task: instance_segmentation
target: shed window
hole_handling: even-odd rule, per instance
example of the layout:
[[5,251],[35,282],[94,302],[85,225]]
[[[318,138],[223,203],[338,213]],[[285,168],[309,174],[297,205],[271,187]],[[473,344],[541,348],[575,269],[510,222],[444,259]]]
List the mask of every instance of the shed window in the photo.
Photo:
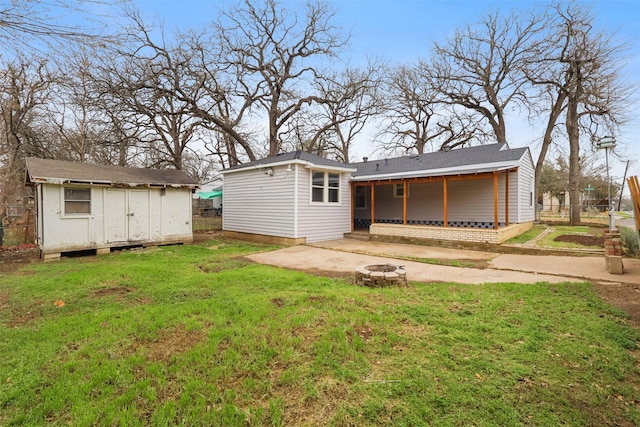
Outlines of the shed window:
[[311,202],[322,203],[339,203],[340,183],[340,175],[335,173],[312,171],[312,187],[311,191],[312,195]]
[[64,188],[64,198],[65,214],[91,214],[91,188]]

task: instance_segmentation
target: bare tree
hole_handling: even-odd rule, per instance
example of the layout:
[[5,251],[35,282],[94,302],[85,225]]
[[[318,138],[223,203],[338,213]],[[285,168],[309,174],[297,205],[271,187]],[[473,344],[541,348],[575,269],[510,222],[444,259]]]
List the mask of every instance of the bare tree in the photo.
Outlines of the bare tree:
[[246,160],[252,161],[263,154],[256,142],[256,132],[250,126],[255,100],[260,91],[260,87],[248,88],[240,77],[243,73],[242,68],[230,67],[222,61],[225,47],[219,42],[216,34],[191,32],[180,36],[185,50],[192,52],[189,63],[184,66],[190,86],[176,89],[176,96],[188,104],[193,115],[201,120],[204,127],[210,130],[211,134],[205,139],[205,148],[218,159],[222,166],[234,166]]
[[381,145],[384,150],[394,152],[399,150],[405,153],[415,152],[422,153],[461,146],[480,136],[481,126],[463,111],[459,112],[456,108],[443,102],[439,91],[432,86],[432,81],[425,72],[427,65],[420,63],[413,66],[400,66],[388,71],[384,92],[385,105],[379,135],[386,139]]
[[323,101],[310,108],[298,118],[294,118],[287,126],[287,132],[283,132],[281,137],[295,143],[295,148],[349,163],[349,152],[355,138],[361,133],[367,122],[381,111],[382,103],[379,94],[382,66],[374,61],[370,61],[365,68],[353,68],[347,67],[340,71],[326,71],[314,81],[314,87],[318,95]]
[[564,113],[564,131],[569,141],[569,181],[570,203],[573,207],[570,220],[572,224],[580,223],[581,155],[580,135],[586,135],[589,142],[593,141],[603,129],[607,133],[612,132],[625,118],[625,108],[628,104],[629,87],[622,82],[619,72],[622,67],[621,56],[622,46],[614,43],[610,34],[594,31],[593,26],[593,16],[588,9],[576,3],[556,3],[549,10],[546,27],[549,31],[540,45],[541,49],[535,59],[526,64],[526,74],[529,81],[540,90],[549,103],[547,111],[548,117],[539,158],[536,165],[536,174],[539,175],[559,120]]
[[[122,2],[110,0],[12,0],[0,2],[0,38],[6,46],[10,46],[18,52],[24,52],[25,48],[39,51],[43,51],[55,44],[70,42],[76,43],[102,43],[111,41],[112,37],[102,34],[106,27],[99,19],[105,16],[110,5],[115,5]],[[100,8],[100,17],[94,12],[93,7]],[[82,21],[82,25],[76,24]]]
[[478,26],[467,26],[465,30],[458,30],[453,38],[442,44],[435,44],[429,69],[434,80],[433,85],[441,94],[443,102],[462,107],[478,115],[489,123],[498,142],[508,142],[506,117],[507,109],[525,105],[527,100],[524,88],[526,81],[520,70],[522,61],[530,60],[530,54],[536,50],[537,34],[543,29],[541,17],[533,13],[526,16],[517,16],[513,14],[503,19],[497,12],[484,18]]
[[172,46],[164,42],[164,34],[160,31],[160,41],[156,43],[149,30],[137,15],[133,14],[134,30],[131,35],[131,41],[126,48],[119,50],[120,56],[103,63],[101,81],[105,92],[118,100],[131,113],[138,117],[138,124],[144,127],[143,134],[149,156],[146,160],[146,166],[161,167],[169,166],[181,170],[184,153],[193,142],[194,136],[203,122],[192,114],[190,103],[179,98],[176,94],[185,93],[192,99],[197,99],[197,95],[190,91],[193,87],[189,81],[189,71],[187,67],[192,52],[179,44]]
[[96,90],[91,74],[94,64],[91,55],[82,48],[66,57],[63,61],[59,61],[62,67],[55,90],[46,106],[49,131],[47,136],[57,144],[57,150],[52,154],[56,158],[77,161],[83,163],[95,161],[95,155],[101,140],[105,138],[104,133],[103,119],[104,111],[96,106]]
[[243,89],[243,95],[249,99],[265,114],[268,125],[268,154],[273,155],[279,153],[282,142],[280,133],[291,120],[307,105],[324,101],[316,94],[305,95],[302,91],[311,89],[310,81],[318,76],[318,63],[334,56],[347,43],[331,23],[333,13],[328,5],[320,2],[308,3],[303,20],[295,13],[283,7],[274,0],[266,0],[257,4],[249,0],[245,0],[243,6],[223,13],[222,18],[217,26],[219,42],[223,48],[223,64],[231,70],[236,70],[240,85]]
[[0,128],[3,132],[0,136],[0,175],[1,179],[0,196],[0,212],[3,211],[14,191],[18,191],[22,186],[24,166],[24,157],[29,156],[36,156],[43,157],[47,156],[47,142],[42,136],[38,129],[42,125],[41,120],[44,109],[50,98],[52,86],[57,77],[54,71],[50,70],[47,60],[32,58],[19,57],[4,65],[4,69],[0,70]]

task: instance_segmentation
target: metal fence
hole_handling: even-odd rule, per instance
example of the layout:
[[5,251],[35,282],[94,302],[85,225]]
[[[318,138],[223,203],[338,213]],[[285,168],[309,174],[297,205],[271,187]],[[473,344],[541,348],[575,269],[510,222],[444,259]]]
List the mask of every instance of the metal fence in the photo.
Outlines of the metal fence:
[[192,226],[193,232],[216,231],[222,229],[222,217],[209,217],[193,216],[192,220]]
[[547,220],[552,221],[569,221],[574,209],[579,209],[581,221],[596,223],[608,224],[608,205],[589,205],[565,205],[549,210],[544,210],[538,209],[536,217],[539,221],[543,221]]
[[7,225],[6,221],[4,225],[0,225],[0,247],[13,247],[28,244],[33,244],[35,241],[35,225],[32,221],[31,223],[17,224],[10,222]]

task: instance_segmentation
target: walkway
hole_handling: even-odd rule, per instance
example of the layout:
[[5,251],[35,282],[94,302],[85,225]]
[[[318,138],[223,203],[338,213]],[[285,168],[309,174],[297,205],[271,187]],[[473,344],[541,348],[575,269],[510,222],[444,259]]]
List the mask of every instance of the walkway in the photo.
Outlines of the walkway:
[[[256,262],[296,270],[344,275],[352,275],[357,267],[370,264],[390,263],[404,265],[407,270],[408,281],[435,282],[450,282],[472,284],[495,282],[507,282],[526,283],[547,282],[551,283],[589,281],[621,283],[640,283],[640,259],[624,259],[625,275],[610,275],[606,269],[604,256],[577,257],[561,256],[514,255],[416,245],[362,241],[350,239],[341,239],[309,245],[294,246],[270,252],[255,254],[247,257]],[[439,265],[407,260],[412,259],[432,260],[430,262],[483,264],[485,268],[459,267],[447,265]]]

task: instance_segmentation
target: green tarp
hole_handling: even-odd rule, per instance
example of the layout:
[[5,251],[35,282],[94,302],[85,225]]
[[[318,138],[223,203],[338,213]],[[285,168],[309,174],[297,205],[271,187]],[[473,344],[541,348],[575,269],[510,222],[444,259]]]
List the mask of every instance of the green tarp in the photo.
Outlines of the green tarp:
[[214,191],[206,192],[202,192],[196,193],[200,199],[212,199],[218,197],[222,197],[222,191],[220,190],[216,190]]

